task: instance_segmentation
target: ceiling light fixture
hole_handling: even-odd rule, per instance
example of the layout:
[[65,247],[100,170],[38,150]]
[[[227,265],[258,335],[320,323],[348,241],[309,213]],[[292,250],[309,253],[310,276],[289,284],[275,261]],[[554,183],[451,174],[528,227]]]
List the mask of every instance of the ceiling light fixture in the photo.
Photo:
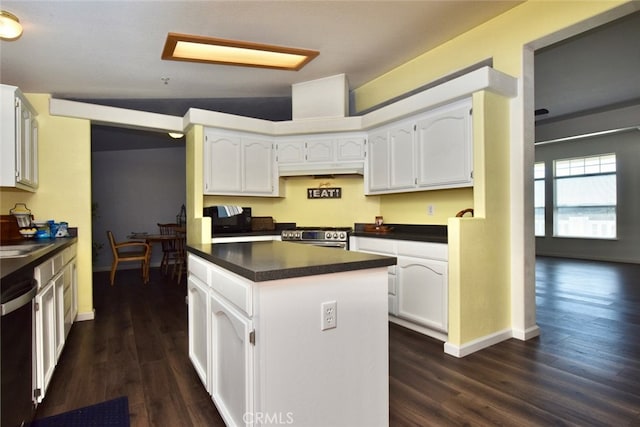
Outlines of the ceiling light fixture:
[[168,134],[171,138],[178,139],[183,137],[184,135],[183,133],[173,132],[169,132]]
[[6,11],[2,10],[0,12],[0,39],[5,40],[14,40],[20,37],[23,30],[18,18],[14,15]]
[[318,55],[318,51],[261,44],[255,43],[181,34],[169,33],[162,54],[162,59],[184,61],[268,68],[287,70],[299,70]]

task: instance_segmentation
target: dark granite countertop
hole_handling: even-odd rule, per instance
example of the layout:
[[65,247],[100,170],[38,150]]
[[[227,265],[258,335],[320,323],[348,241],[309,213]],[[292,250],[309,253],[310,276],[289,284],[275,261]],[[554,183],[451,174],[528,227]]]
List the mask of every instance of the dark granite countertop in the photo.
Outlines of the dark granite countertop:
[[210,262],[255,282],[283,279],[349,271],[391,266],[396,264],[396,258],[315,246],[289,242],[271,241],[254,242],[205,244],[191,244],[186,247],[188,251]]
[[67,237],[63,238],[43,239],[31,239],[16,243],[11,243],[11,245],[27,245],[35,243],[40,244],[53,244],[45,250],[39,250],[28,256],[16,258],[6,258],[0,259],[0,277],[3,279],[8,278],[8,276],[21,270],[28,268],[33,269],[48,258],[56,254],[72,244],[77,242],[77,237]]
[[385,224],[385,226],[392,227],[391,231],[385,232],[372,232],[364,231],[365,225],[357,222],[351,235],[358,237],[370,237],[388,239],[426,242],[441,243],[448,243],[447,225],[424,225],[402,224]]

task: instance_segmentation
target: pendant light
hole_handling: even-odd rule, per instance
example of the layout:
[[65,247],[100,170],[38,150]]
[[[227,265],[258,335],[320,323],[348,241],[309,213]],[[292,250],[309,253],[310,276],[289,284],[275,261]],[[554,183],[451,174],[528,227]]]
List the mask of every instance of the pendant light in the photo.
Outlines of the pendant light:
[[14,15],[6,11],[2,10],[0,12],[0,39],[5,40],[14,40],[20,37],[23,30],[18,18]]

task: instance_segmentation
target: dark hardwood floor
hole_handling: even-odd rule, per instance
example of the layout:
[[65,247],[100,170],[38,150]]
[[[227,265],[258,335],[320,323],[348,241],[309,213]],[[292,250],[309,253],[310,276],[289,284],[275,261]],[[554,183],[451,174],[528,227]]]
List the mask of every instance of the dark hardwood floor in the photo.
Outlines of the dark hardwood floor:
[[[390,426],[548,426],[640,426],[640,265],[547,258],[538,258],[536,268],[537,316],[542,335],[526,342],[512,339],[460,359],[444,354],[442,343],[395,325],[390,325]],[[152,268],[150,285],[141,285],[137,270],[119,271],[114,288],[108,285],[108,273],[95,273],[94,278],[94,301],[96,319],[74,325],[44,402],[38,409],[38,416],[42,417],[125,395],[129,398],[132,426],[224,426],[223,422],[192,368],[187,355],[186,285],[167,280]]]

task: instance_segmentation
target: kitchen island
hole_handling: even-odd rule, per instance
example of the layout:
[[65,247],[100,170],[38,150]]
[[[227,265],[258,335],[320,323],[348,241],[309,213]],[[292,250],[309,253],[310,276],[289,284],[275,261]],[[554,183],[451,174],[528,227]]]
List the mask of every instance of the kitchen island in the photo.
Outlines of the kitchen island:
[[387,268],[396,262],[396,258],[286,242],[263,241],[254,242],[188,245],[189,354],[195,368],[227,425],[257,426],[283,424],[307,426],[388,426],[388,353]]

